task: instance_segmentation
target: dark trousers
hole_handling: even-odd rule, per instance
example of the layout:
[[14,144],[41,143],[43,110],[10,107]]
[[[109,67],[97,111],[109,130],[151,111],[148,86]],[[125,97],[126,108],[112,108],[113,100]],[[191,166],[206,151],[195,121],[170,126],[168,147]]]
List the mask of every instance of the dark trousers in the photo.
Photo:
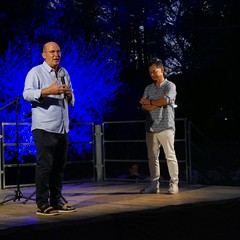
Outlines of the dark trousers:
[[37,206],[41,208],[44,205],[50,203],[51,206],[57,205],[61,198],[62,194],[62,187],[65,167],[67,159],[68,145],[68,134],[63,134],[51,133],[40,129],[36,129],[32,131],[33,135],[37,153],[37,161],[35,178],[36,190],[36,202]]

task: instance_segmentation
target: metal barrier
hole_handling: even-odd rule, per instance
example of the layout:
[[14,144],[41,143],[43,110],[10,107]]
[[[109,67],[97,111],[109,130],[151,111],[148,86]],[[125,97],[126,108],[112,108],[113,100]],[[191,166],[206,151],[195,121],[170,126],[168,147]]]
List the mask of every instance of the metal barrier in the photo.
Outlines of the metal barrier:
[[[36,161],[35,154],[36,150],[31,131],[31,123],[18,123],[18,129],[19,133],[18,141],[16,141],[16,123],[2,123],[2,138],[1,144],[2,148],[1,165],[1,188],[8,188],[15,187],[18,180],[21,186],[27,186],[35,184],[35,169]],[[69,142],[69,148],[68,159],[65,173],[64,182],[92,181],[95,180],[95,124],[91,122],[89,123],[70,123]]]
[[[117,121],[111,122],[111,121],[102,123],[103,139],[103,158],[104,180],[131,180],[127,177],[129,166],[134,163],[138,165],[140,174],[145,177],[142,179],[147,179],[149,175],[148,168],[147,150],[145,140],[144,120],[138,121]],[[190,159],[188,158],[189,152],[188,148],[187,123],[187,118],[178,118],[176,121],[176,130],[175,147],[180,171],[180,181],[185,182],[191,182],[191,168]],[[162,181],[169,180],[167,165],[163,151],[160,151],[161,175]]]
[[2,158],[2,135],[0,135],[0,188],[2,185],[2,181],[3,177],[2,174],[3,176],[2,165],[2,160],[1,162]]
[[[100,125],[96,125],[92,122],[86,123],[70,123],[68,159],[65,173],[64,182],[95,181],[119,180],[124,181],[130,180],[125,177],[131,164],[136,163],[142,176],[144,181],[149,177],[148,166],[147,151],[145,139],[144,120],[138,121],[120,121],[104,122]],[[19,180],[21,186],[28,186],[34,184],[36,159],[35,156],[35,146],[32,135],[30,123],[18,123],[19,135],[18,142],[16,142],[16,123],[2,123],[1,154],[1,188],[15,187],[17,180]],[[188,146],[187,125],[187,119],[180,118],[176,120],[176,132],[175,147],[180,170],[180,181],[185,182],[190,182],[191,176],[191,162],[188,156],[190,155]],[[161,177],[163,181],[169,179],[165,157],[162,150],[160,154],[161,170]],[[19,175],[21,179],[17,179],[19,167],[21,171]],[[12,139],[15,139],[14,143]]]

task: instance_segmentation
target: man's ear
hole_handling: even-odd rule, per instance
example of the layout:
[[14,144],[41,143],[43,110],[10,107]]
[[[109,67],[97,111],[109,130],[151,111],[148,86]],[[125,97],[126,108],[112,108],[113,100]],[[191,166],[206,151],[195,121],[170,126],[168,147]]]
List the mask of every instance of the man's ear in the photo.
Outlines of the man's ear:
[[45,60],[46,58],[46,53],[44,52],[42,52],[42,56]]

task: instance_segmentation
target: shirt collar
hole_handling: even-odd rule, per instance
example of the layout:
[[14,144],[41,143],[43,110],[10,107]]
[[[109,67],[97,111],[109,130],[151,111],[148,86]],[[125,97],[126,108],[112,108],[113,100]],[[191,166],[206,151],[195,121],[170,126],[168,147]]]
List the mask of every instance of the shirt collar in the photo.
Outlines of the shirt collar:
[[[45,60],[43,63],[43,65],[49,73],[53,71],[55,70],[49,66],[46,62]],[[58,73],[61,68],[59,65]]]

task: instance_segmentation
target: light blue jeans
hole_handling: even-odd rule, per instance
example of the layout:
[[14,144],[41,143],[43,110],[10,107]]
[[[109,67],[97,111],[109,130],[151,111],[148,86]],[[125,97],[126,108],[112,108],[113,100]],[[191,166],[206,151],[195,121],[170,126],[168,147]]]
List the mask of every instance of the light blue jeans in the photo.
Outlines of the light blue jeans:
[[172,183],[178,185],[179,179],[178,174],[179,176],[179,169],[175,151],[174,144],[175,133],[172,129],[168,129],[161,132],[146,132],[146,141],[148,153],[148,159],[151,183],[158,187],[159,187],[160,169],[159,157],[160,153],[160,148],[162,145],[165,156],[167,162],[168,170],[170,178],[170,183]]

